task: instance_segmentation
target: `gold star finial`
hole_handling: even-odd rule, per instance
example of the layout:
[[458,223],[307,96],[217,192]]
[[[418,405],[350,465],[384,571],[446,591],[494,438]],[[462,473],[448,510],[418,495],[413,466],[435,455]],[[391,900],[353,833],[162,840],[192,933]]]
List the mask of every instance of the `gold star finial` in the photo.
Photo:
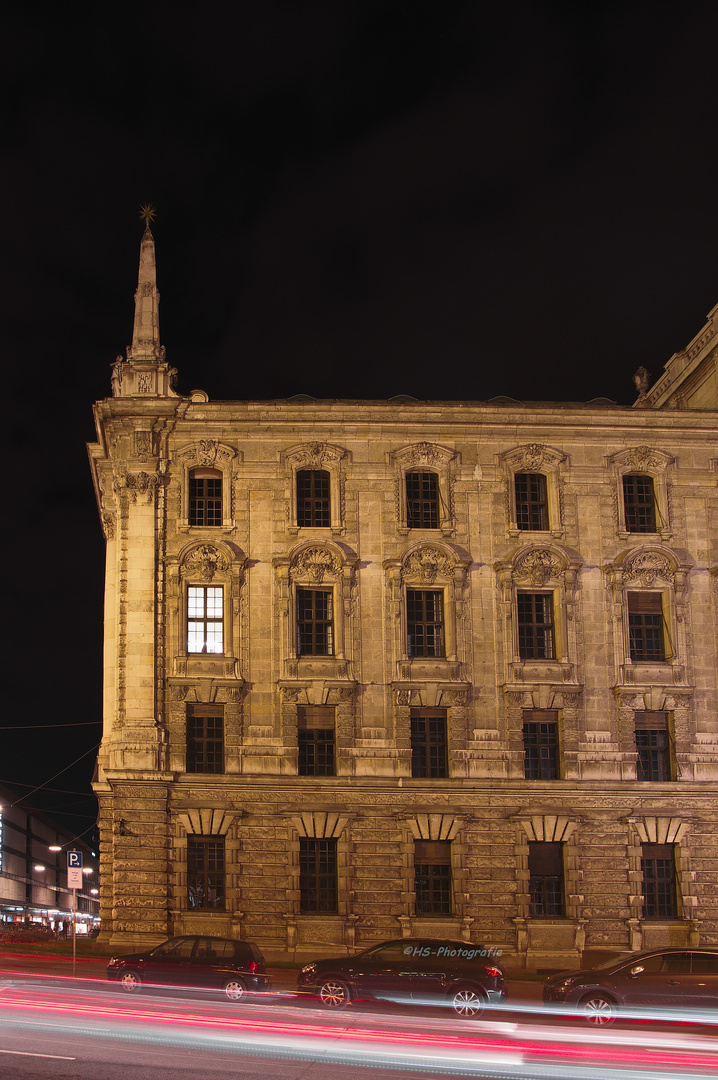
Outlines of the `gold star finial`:
[[153,222],[156,216],[156,211],[153,205],[148,202],[141,207],[139,215],[140,219],[144,221],[146,228],[150,227],[151,222]]

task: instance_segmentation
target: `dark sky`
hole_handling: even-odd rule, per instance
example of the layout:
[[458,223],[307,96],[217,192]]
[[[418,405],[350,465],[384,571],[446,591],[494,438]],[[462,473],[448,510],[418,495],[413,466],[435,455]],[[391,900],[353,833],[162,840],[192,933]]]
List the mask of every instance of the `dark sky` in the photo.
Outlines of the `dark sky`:
[[[83,444],[93,437],[91,404],[110,392],[109,365],[130,340],[143,202],[154,203],[163,342],[184,394],[199,386],[216,399],[296,395],[486,399],[502,393],[523,400],[635,399],[631,375],[643,363],[656,379],[668,357],[695,336],[718,297],[718,151],[716,147],[718,5],[706,2],[526,3],[256,0],[232,5],[206,3],[180,19],[174,5],[98,5],[15,6],[6,13],[0,50],[3,235],[0,269],[4,307],[0,329],[8,410],[2,432],[6,465],[6,592],[10,597],[0,782],[45,786],[32,800],[84,829],[95,812],[87,792],[100,716],[103,547]],[[46,782],[83,753],[80,763]]]

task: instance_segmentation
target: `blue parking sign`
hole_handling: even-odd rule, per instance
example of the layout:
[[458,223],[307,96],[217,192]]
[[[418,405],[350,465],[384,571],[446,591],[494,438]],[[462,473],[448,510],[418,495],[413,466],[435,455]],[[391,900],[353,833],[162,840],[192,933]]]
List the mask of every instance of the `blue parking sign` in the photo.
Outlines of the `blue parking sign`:
[[81,869],[83,865],[83,852],[75,850],[71,850],[67,852],[67,865],[68,869],[77,868]]

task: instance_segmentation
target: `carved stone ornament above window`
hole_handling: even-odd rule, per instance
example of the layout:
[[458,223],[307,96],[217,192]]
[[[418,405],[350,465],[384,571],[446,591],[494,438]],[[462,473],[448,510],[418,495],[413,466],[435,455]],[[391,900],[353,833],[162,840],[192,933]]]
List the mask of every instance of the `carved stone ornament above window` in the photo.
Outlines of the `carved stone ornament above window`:
[[191,550],[189,554],[184,561],[181,570],[183,576],[205,581],[212,581],[216,573],[226,571],[229,566],[229,561],[222,551],[212,544],[203,544]]
[[630,469],[641,472],[650,469],[664,468],[666,455],[661,454],[660,457],[651,447],[645,446],[639,446],[629,450],[624,457],[624,462],[629,465]]
[[291,579],[309,580],[316,583],[321,583],[327,574],[333,577],[339,577],[341,573],[341,566],[339,558],[332,552],[322,547],[317,546],[303,549],[294,555],[290,563],[289,572]]
[[342,448],[323,442],[315,441],[295,447],[284,454],[288,463],[297,468],[303,467],[320,468],[336,464],[347,456],[347,451]]
[[229,445],[222,443],[215,439],[200,439],[195,443],[186,445],[178,450],[177,456],[188,468],[195,464],[207,467],[221,468],[234,459],[242,461],[242,454]]
[[533,549],[518,558],[512,570],[512,577],[516,580],[526,580],[532,585],[541,587],[546,585],[549,581],[559,578],[563,572],[563,567],[554,554],[549,549]]
[[636,584],[649,588],[661,582],[673,584],[675,580],[674,572],[668,560],[663,554],[653,551],[640,551],[628,557],[624,565],[623,579],[625,584]]
[[437,446],[427,442],[421,442],[410,448],[405,455],[404,460],[407,465],[416,465],[420,464],[437,465],[442,461],[444,457]]
[[559,463],[565,460],[566,455],[561,452],[542,444],[534,443],[518,447],[504,455],[504,459],[514,472],[528,472],[551,471],[555,469]]
[[402,564],[401,571],[402,580],[406,582],[419,582],[432,585],[438,577],[452,577],[454,567],[451,559],[442,551],[426,543],[410,553]]

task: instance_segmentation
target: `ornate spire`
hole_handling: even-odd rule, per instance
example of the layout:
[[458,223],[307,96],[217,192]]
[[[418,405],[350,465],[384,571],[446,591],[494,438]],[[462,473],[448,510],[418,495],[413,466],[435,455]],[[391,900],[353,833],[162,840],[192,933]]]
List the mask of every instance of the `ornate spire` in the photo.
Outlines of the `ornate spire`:
[[159,336],[159,293],[156,282],[156,269],[154,239],[149,225],[155,216],[154,208],[148,203],[140,211],[140,218],[145,221],[146,227],[141,241],[138,281],[138,286],[135,295],[135,313],[132,345],[127,350],[127,360],[163,360]]
[[165,351],[159,340],[159,292],[157,288],[154,239],[149,226],[155,216],[154,207],[145,203],[140,212],[140,217],[145,223],[145,230],[141,241],[139,267],[138,284],[135,294],[135,312],[132,345],[128,346],[126,361],[119,355],[112,367],[112,393],[114,397],[152,396],[157,397],[179,397],[174,388],[176,369],[168,367],[165,357]]

